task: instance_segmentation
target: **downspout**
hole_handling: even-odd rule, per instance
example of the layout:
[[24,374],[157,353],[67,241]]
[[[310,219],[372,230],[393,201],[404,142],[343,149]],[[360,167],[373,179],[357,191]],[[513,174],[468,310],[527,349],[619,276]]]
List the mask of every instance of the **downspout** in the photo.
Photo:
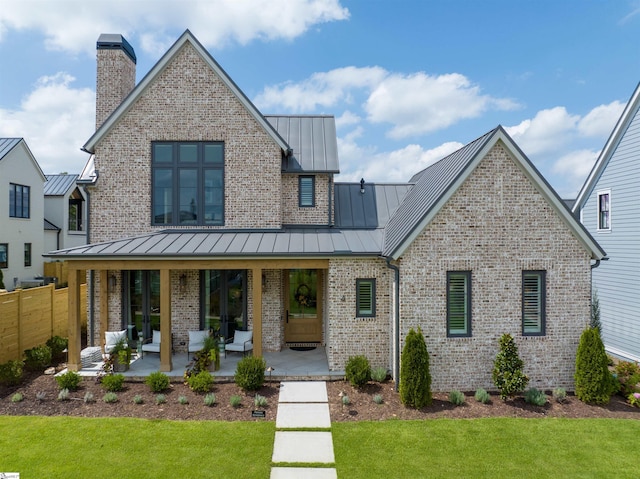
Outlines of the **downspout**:
[[395,391],[398,392],[399,386],[399,365],[400,353],[399,349],[400,345],[400,332],[399,328],[400,324],[399,317],[399,310],[400,302],[399,297],[400,289],[399,285],[400,277],[400,272],[399,267],[390,263],[391,258],[387,257],[386,260],[386,266],[394,271],[395,294],[394,315],[395,326],[394,345],[395,350],[394,359],[394,367]]
[[328,226],[331,227],[333,226],[332,217],[332,183],[333,179],[332,175],[329,176],[328,187]]

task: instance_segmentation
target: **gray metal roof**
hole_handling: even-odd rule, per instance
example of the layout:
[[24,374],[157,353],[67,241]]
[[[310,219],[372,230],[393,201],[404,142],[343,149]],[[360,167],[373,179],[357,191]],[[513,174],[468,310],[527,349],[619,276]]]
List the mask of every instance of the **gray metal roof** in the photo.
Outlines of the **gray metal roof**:
[[44,196],[64,196],[71,188],[75,188],[78,175],[73,174],[60,174],[58,175],[46,175],[47,180],[44,185]]
[[326,228],[310,229],[269,230],[257,231],[252,230],[222,231],[190,231],[168,230],[135,237],[70,248],[50,253],[44,256],[60,258],[88,259],[143,258],[202,258],[233,257],[254,258],[299,256],[318,257],[353,255],[379,255],[382,246],[383,230],[350,230],[342,231]]
[[334,116],[307,116],[303,115],[291,116],[265,115],[265,119],[271,124],[292,150],[292,155],[286,157],[283,161],[283,171],[294,173],[298,172],[339,173],[339,168],[335,120]]
[[364,193],[361,193],[361,183],[336,183],[334,187],[335,197],[335,227],[340,228],[362,228],[366,229],[375,228],[384,228],[392,214],[398,207],[412,186],[408,184],[384,184],[364,183]]
[[19,144],[22,138],[0,138],[0,161],[5,156],[18,144]]
[[124,51],[131,59],[136,64],[136,56],[133,48],[123,36],[119,34],[101,34],[97,41],[97,49],[120,49]]
[[492,130],[453,153],[433,164],[413,177],[418,180],[415,185],[407,195],[404,201],[390,219],[385,232],[383,256],[392,256],[405,239],[413,232],[474,158],[477,154],[498,129],[498,128]]
[[61,231],[61,228],[58,227],[54,224],[49,221],[45,218],[44,221],[44,230],[59,231]]

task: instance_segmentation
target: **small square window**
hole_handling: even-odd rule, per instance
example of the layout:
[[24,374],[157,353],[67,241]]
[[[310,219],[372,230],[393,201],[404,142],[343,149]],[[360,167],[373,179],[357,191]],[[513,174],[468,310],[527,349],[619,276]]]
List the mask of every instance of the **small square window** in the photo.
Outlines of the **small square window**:
[[299,207],[315,207],[315,176],[299,176]]
[[32,264],[32,244],[30,243],[25,243],[24,246],[24,266],[29,268]]
[[607,191],[598,192],[597,196],[598,200],[598,230],[611,230],[611,193],[608,189]]
[[447,273],[447,335],[450,337],[467,337],[471,336],[471,271],[451,271]]
[[376,279],[356,279],[356,317],[375,317],[376,313],[375,307],[376,305]]

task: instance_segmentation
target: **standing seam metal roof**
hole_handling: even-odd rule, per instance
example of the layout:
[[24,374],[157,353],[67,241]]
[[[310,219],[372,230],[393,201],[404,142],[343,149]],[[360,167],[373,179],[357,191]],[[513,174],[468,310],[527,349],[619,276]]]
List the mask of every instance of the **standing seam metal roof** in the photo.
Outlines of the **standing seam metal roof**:
[[0,138],[0,160],[6,156],[17,144],[19,144],[22,138]]
[[70,189],[75,187],[79,175],[61,174],[59,175],[46,175],[47,180],[44,185],[44,196],[64,196]]

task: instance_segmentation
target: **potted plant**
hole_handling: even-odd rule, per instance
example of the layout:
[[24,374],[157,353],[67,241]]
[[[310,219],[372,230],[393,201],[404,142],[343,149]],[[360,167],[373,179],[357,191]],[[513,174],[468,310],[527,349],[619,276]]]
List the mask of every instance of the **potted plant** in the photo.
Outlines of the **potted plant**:
[[123,372],[128,370],[131,360],[132,350],[128,343],[125,339],[118,341],[111,352],[111,356],[113,360],[113,372]]

